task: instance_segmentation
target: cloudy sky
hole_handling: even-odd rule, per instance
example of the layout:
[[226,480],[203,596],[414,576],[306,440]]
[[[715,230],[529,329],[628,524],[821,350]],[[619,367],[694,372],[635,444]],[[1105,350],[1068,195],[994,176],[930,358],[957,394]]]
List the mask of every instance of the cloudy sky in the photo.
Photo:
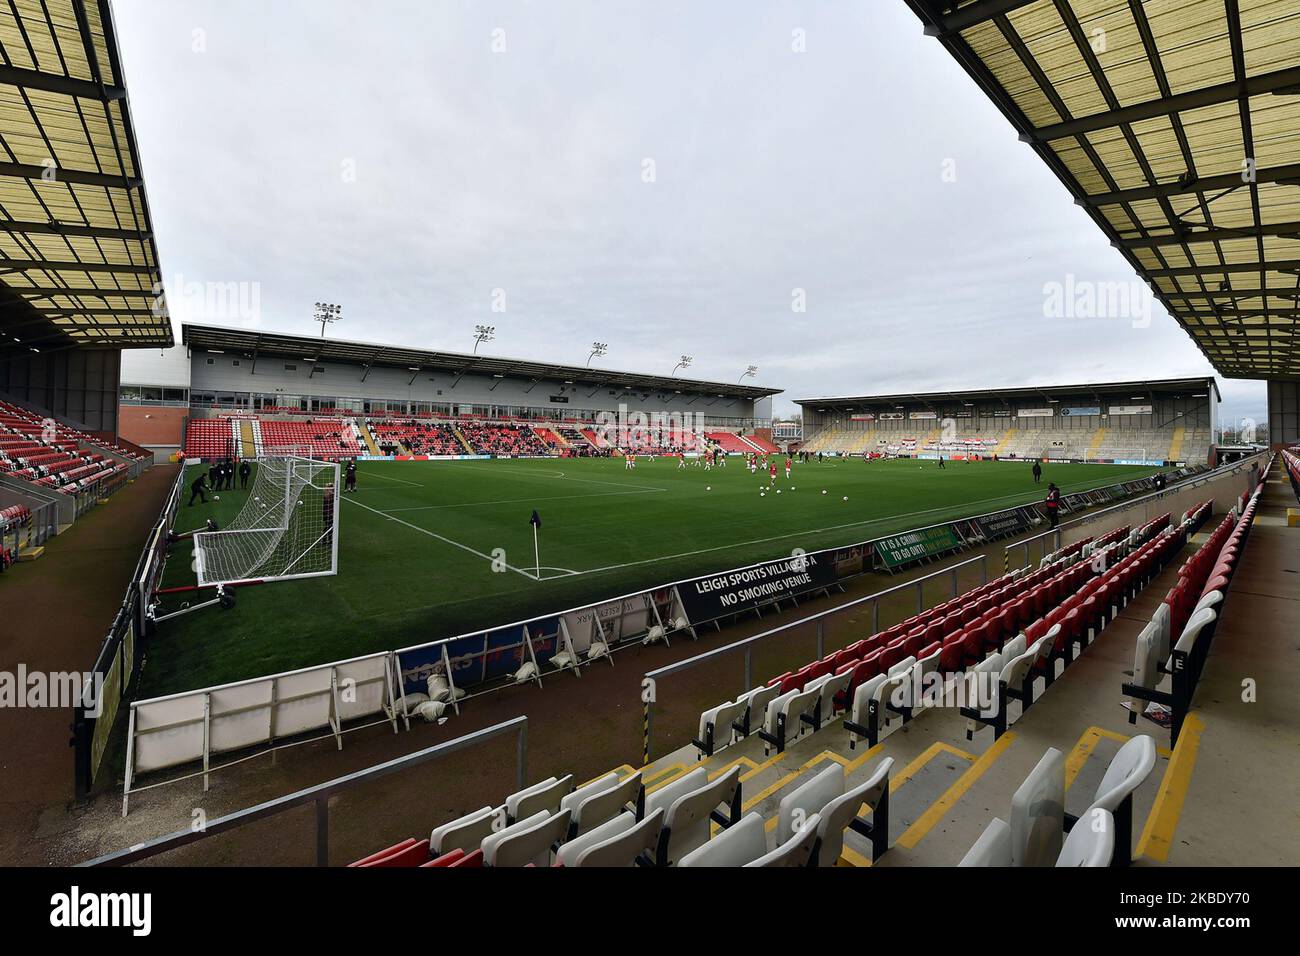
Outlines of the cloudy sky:
[[[1163,309],[1099,318],[1047,317],[1051,284],[1131,282],[1135,274],[1037,157],[900,0],[851,3],[715,2],[438,2],[434,0],[115,0],[114,13],[173,316],[310,334],[314,301],[342,303],[338,337],[468,351],[475,323],[496,325],[486,352],[560,362],[584,363],[593,339],[609,343],[605,366],[666,374],[684,353],[695,357],[689,375],[734,382],[750,363],[759,366],[758,383],[786,389],[775,410],[786,413],[798,397],[1135,379],[1210,373],[1208,362]],[[1221,418],[1264,417],[1263,383],[1224,381]],[[245,307],[216,314],[187,286],[248,282]]]

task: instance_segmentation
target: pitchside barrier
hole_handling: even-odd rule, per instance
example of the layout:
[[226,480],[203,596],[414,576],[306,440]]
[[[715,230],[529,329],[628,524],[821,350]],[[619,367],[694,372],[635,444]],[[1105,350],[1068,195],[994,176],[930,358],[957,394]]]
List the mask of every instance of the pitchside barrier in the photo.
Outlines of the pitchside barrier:
[[[701,627],[763,611],[842,588],[841,580],[877,569],[892,573],[1032,529],[1044,521],[1037,505],[1027,504],[815,552],[796,551],[787,557],[683,580],[562,611],[348,661],[132,703],[123,804],[125,813],[130,793],[201,775],[207,788],[212,771],[276,749],[332,735],[341,747],[344,733],[385,721],[409,727],[412,714],[434,721],[459,711],[463,702],[515,684],[536,683],[567,672],[581,678],[583,667],[613,665],[616,652],[686,634],[697,641]],[[1148,487],[1142,482],[1128,482],[1070,496],[1074,508],[1131,494],[1126,486]],[[202,769],[132,789],[139,776],[199,762]],[[920,611],[925,582],[950,574],[955,589],[956,567],[881,592],[881,596],[915,589]],[[346,677],[362,681],[372,690],[357,701],[343,701],[334,686]],[[365,674],[339,673],[364,660]],[[214,766],[213,756],[233,756],[232,760]],[[381,672],[385,691],[377,694]]]
[[392,774],[430,763],[505,735],[514,735],[516,739],[515,775],[517,788],[521,790],[526,786],[527,764],[527,716],[519,716],[395,759],[206,822],[203,827],[192,827],[87,861],[79,866],[123,866],[217,836],[309,804],[314,808],[315,858],[317,867],[329,865],[330,800],[359,786]]
[[[350,731],[388,721],[397,733],[396,710],[389,660],[392,654],[385,652],[325,665],[132,703],[130,707],[123,799],[123,817],[127,814],[130,794],[201,774],[206,793],[214,755],[237,754],[221,766],[230,766],[262,753],[267,746],[303,743],[332,736],[341,750],[345,723]],[[177,778],[133,789],[134,776],[200,761],[203,770]],[[364,722],[366,718],[382,715],[381,720]]]

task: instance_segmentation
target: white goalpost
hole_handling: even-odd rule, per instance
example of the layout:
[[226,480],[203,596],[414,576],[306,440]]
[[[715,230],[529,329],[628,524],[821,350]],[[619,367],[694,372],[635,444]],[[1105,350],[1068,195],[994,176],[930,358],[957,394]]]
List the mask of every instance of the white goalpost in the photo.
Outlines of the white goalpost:
[[244,506],[229,526],[221,530],[195,533],[193,557],[199,586],[228,585],[252,581],[284,580],[337,574],[339,510],[340,504],[340,465],[291,455],[256,458],[254,482]]

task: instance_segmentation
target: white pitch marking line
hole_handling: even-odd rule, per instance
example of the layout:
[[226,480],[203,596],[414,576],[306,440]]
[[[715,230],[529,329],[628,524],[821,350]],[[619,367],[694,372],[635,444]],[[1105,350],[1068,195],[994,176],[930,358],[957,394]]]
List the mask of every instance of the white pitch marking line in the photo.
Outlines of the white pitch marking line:
[[[461,543],[410,523],[379,510],[363,504],[350,497],[344,500],[412,529],[472,554],[490,562],[497,562],[496,558],[478,551]],[[502,566],[534,581],[541,580],[536,575],[502,562]]]

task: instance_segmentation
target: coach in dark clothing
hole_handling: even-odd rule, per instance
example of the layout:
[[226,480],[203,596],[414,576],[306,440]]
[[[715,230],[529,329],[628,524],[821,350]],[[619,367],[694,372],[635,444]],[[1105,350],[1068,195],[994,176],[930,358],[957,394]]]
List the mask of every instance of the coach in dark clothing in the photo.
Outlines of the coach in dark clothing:
[[356,491],[357,464],[355,459],[350,459],[346,465],[345,476],[345,491]]
[[1041,482],[1042,470],[1039,462],[1035,461],[1032,468],[1033,479],[1036,484]]
[[241,484],[241,489],[247,489],[249,477],[251,473],[251,466],[247,460],[240,462],[239,473]]
[[205,489],[207,486],[207,476],[201,473],[191,484],[191,496],[187,506],[193,506],[196,495],[206,505]]

